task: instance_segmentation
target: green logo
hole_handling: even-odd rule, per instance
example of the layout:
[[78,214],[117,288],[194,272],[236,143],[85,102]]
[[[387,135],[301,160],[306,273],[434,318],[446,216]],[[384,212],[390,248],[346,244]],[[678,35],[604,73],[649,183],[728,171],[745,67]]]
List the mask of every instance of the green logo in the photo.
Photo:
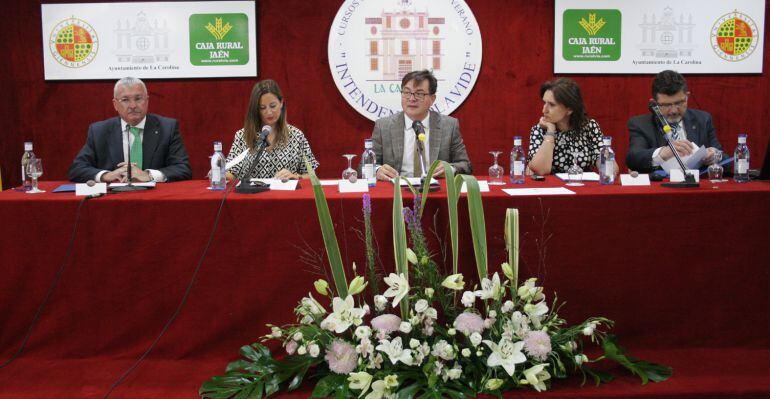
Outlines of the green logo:
[[621,12],[615,9],[597,10],[588,10],[572,9],[564,11],[563,18],[563,45],[562,54],[564,59],[568,61],[615,61],[620,58],[621,50]]
[[193,65],[203,66],[242,65],[247,64],[249,58],[248,49],[248,18],[246,14],[192,14],[189,19],[190,41],[190,61]]

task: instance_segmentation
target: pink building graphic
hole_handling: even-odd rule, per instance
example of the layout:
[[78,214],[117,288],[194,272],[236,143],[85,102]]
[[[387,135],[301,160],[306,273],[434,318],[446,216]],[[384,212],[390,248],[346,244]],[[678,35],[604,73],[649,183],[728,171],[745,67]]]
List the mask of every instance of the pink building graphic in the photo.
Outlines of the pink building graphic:
[[427,11],[420,12],[407,9],[411,1],[401,1],[402,9],[398,11],[383,11],[379,17],[365,17],[365,25],[369,27],[367,41],[368,45],[366,56],[369,60],[369,71],[383,80],[400,80],[405,74],[414,70],[429,69],[436,71],[441,70],[442,60],[444,18],[431,18]]

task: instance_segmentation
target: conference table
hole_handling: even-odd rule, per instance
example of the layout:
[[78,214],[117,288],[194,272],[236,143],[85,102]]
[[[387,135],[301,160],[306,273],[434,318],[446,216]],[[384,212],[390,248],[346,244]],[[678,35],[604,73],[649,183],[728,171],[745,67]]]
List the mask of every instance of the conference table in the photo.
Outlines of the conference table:
[[[159,184],[152,190],[107,195],[93,200],[51,191],[65,182],[40,182],[46,193],[32,195],[8,189],[0,194],[0,247],[2,276],[0,287],[0,363],[11,357],[20,345],[37,310],[56,281],[18,360],[0,371],[0,397],[15,397],[21,392],[37,392],[41,398],[52,392],[69,392],[78,397],[98,397],[150,345],[179,306],[180,311],[144,363],[124,383],[135,388],[129,396],[194,397],[195,390],[205,377],[222,372],[227,361],[236,358],[239,346],[254,342],[269,331],[264,325],[294,322],[293,307],[324,274],[326,258],[310,182],[304,179],[296,191],[271,191],[252,195],[208,190],[206,180]],[[521,251],[520,281],[537,276],[551,302],[555,291],[565,305],[559,314],[574,323],[592,315],[613,319],[622,344],[643,353],[655,353],[678,366],[688,358],[705,365],[744,365],[744,372],[761,375],[770,365],[770,338],[767,313],[770,284],[768,245],[770,234],[770,183],[758,181],[746,183],[702,181],[699,188],[671,189],[654,182],[649,186],[603,186],[591,181],[580,187],[567,187],[574,194],[510,196],[501,189],[564,187],[564,182],[550,175],[543,183],[529,180],[523,185],[493,186],[482,195],[486,223],[490,271],[498,271],[507,258],[503,235],[505,209],[518,208],[520,213]],[[323,186],[349,276],[364,272],[362,193],[339,193],[336,185]],[[379,252],[381,274],[393,272],[392,219],[393,184],[380,182],[370,190],[373,226]],[[423,227],[439,267],[451,270],[446,190],[443,180],[439,191],[430,193],[423,215]],[[465,198],[460,198],[460,266],[470,284],[477,283]],[[402,189],[404,206],[413,205],[413,194]],[[43,376],[57,384],[54,388],[33,382]],[[770,393],[770,381],[759,387]]]

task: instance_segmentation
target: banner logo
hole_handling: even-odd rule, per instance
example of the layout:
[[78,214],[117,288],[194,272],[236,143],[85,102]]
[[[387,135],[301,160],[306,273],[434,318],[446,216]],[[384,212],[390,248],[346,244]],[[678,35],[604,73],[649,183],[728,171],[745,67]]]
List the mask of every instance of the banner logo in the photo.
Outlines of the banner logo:
[[715,52],[719,57],[728,61],[741,61],[749,57],[757,47],[758,37],[758,31],[757,26],[751,17],[736,10],[736,11],[724,15],[717,20],[711,31],[711,45]]
[[372,121],[401,111],[401,81],[404,75],[415,70],[431,69],[439,82],[435,100],[432,110],[444,114],[450,114],[467,98],[476,82],[481,66],[482,48],[480,31],[472,11],[463,0],[348,0],[343,2],[333,22],[329,35],[328,54],[331,73],[338,89],[348,103],[358,112]]
[[614,9],[599,9],[593,10],[569,9],[564,11],[563,18],[563,32],[562,55],[565,60],[570,61],[615,61],[619,59],[621,54],[621,11]]
[[244,65],[249,61],[248,42],[248,18],[246,14],[194,14],[189,17],[190,40],[190,63],[197,66]]
[[49,40],[49,48],[54,59],[61,64],[67,67],[74,68],[80,68],[90,63],[95,58],[98,51],[99,44],[96,32],[88,22],[72,17],[58,23],[51,32]]

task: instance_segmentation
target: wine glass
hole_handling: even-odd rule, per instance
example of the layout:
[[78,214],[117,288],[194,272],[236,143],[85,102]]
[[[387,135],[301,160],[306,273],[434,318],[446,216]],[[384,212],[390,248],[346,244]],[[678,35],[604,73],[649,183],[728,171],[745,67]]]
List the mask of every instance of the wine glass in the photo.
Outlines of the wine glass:
[[40,190],[38,187],[38,179],[43,173],[42,158],[32,158],[27,163],[25,172],[32,178],[32,189],[26,192],[32,194],[45,192],[45,190]]
[[490,166],[488,170],[490,178],[488,184],[491,185],[503,185],[505,184],[503,180],[504,172],[504,168],[498,164],[498,157],[501,151],[491,151],[489,152],[493,157],[494,161],[492,166]]
[[718,183],[724,181],[722,180],[724,169],[720,164],[722,157],[722,151],[716,150],[711,163],[708,168],[708,172],[709,180],[713,183]]
[[573,160],[573,164],[569,168],[567,171],[568,177],[568,181],[567,186],[583,186],[582,179],[583,170],[577,163],[578,155],[578,151],[572,151]]
[[347,158],[348,164],[347,168],[343,171],[342,175],[342,179],[350,181],[351,183],[355,183],[357,180],[357,171],[352,168],[352,159],[357,155],[353,154],[344,154],[343,157]]

